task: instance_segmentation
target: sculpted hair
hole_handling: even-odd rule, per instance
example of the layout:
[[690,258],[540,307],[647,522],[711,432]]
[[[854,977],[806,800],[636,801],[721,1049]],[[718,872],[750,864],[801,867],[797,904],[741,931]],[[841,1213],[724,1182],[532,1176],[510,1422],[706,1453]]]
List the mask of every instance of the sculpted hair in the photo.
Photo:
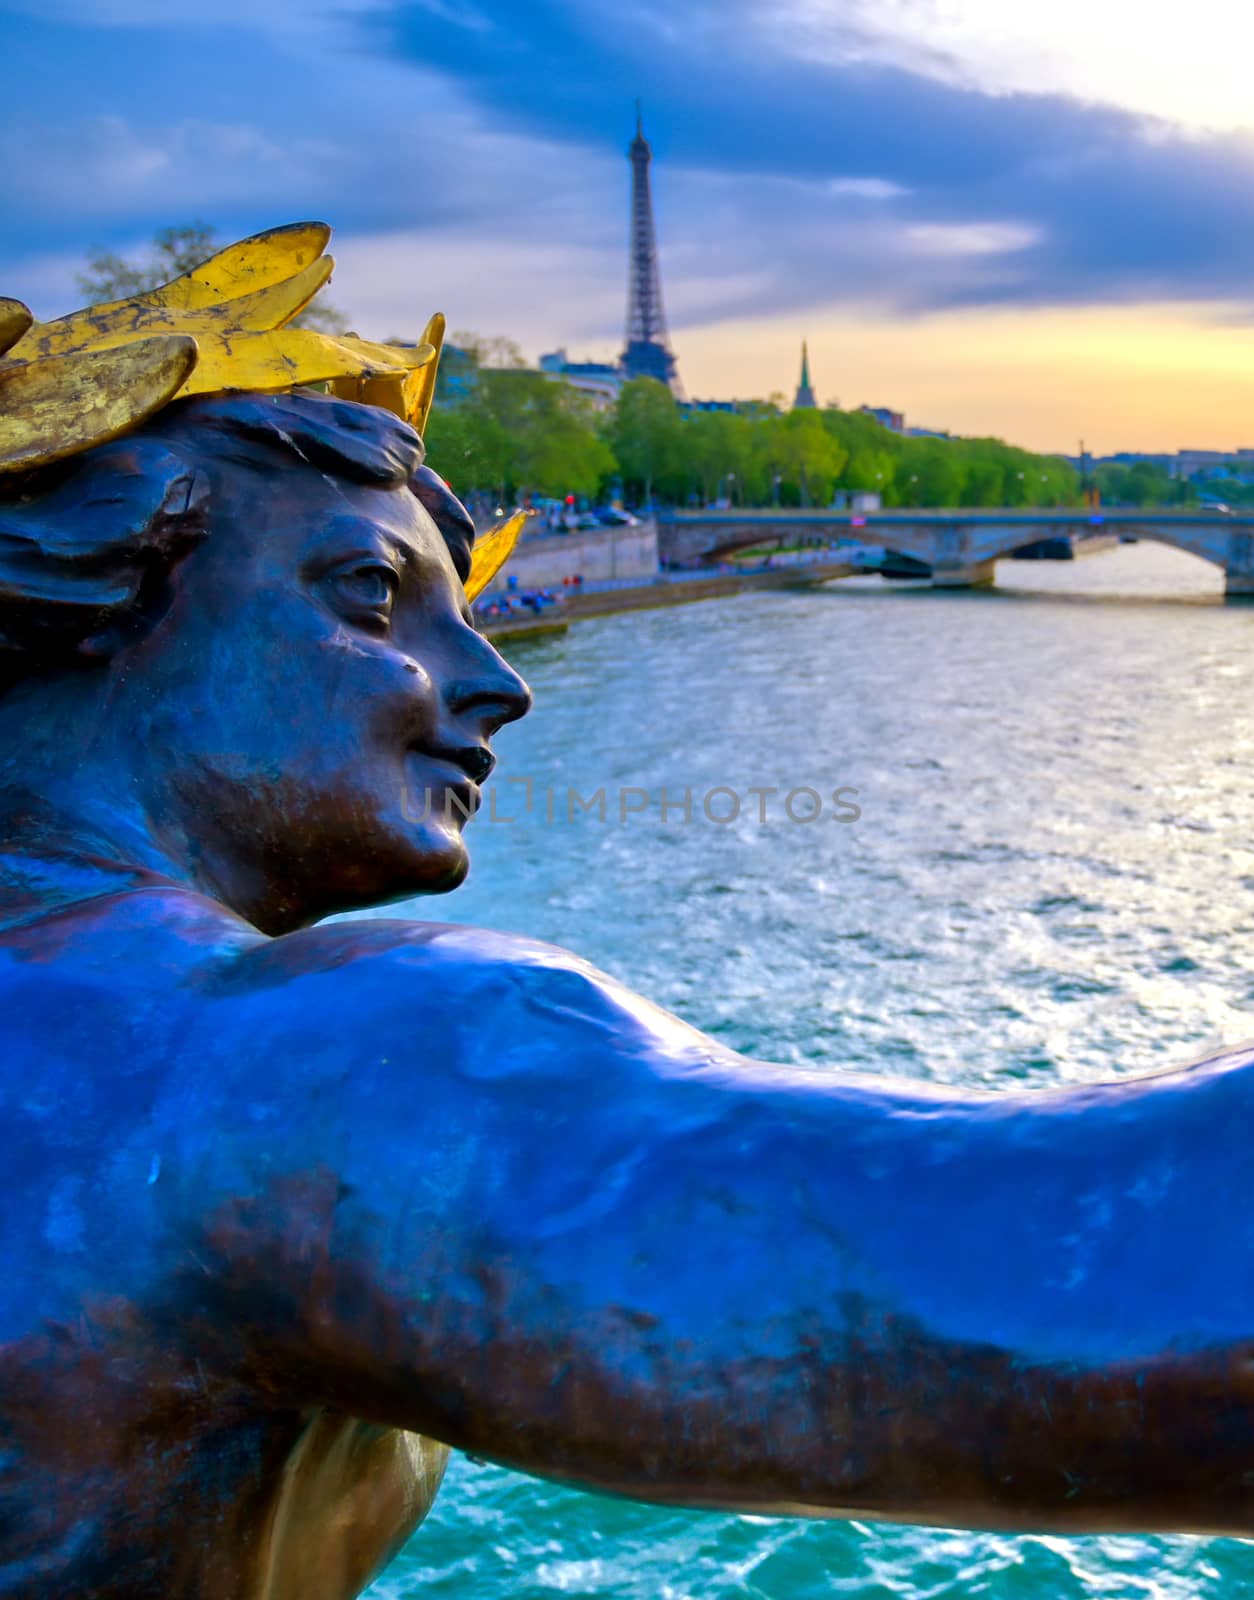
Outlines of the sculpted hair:
[[206,534],[216,463],[272,472],[276,456],[361,484],[380,487],[410,486],[439,526],[464,581],[475,530],[468,516],[436,474],[422,466],[423,442],[409,425],[386,410],[308,393],[270,395],[250,393],[191,398],[167,408],[135,433],[41,472],[0,481],[0,681],[5,682],[112,653],[157,613],[170,571]]

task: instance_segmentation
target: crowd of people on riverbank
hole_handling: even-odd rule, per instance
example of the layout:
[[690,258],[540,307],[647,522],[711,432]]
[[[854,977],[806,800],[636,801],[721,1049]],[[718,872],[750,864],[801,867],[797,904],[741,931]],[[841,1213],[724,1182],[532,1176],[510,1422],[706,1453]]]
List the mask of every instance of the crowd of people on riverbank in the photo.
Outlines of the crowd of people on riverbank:
[[500,620],[542,615],[548,612],[560,611],[570,593],[579,591],[583,585],[582,574],[563,579],[560,590],[545,588],[521,589],[516,576],[511,576],[505,587],[481,596],[475,606],[476,615],[483,619]]

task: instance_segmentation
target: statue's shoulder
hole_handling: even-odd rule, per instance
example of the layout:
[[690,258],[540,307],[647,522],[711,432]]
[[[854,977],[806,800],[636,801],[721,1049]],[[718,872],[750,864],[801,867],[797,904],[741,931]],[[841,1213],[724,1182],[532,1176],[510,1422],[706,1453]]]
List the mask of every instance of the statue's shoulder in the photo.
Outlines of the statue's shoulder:
[[0,1043],[13,1033],[43,1057],[59,1035],[52,1019],[72,1016],[93,1034],[92,1059],[104,1050],[99,1041],[116,1034],[163,1071],[186,1069],[224,1082],[264,1061],[282,1080],[298,1062],[302,1076],[339,1081],[360,1071],[438,1061],[476,1072],[534,1071],[546,1055],[625,1050],[647,1056],[704,1054],[711,1042],[570,951],[540,941],[476,927],[388,917],[345,919],[270,938],[208,897],[168,884],[95,897],[0,928]]
[[328,922],[271,938],[210,897],[163,879],[137,882],[53,901],[37,894],[27,905],[0,907],[0,977],[37,973],[47,984],[79,983],[99,971],[114,986],[185,992],[230,1010],[232,1003],[298,989],[307,1005],[320,993],[332,1004],[347,993],[413,994],[420,988],[461,994],[572,975],[594,985],[601,975],[569,952],[530,939],[476,928],[396,917],[359,918]]
[[574,1042],[686,1054],[708,1048],[711,1041],[574,953],[538,940],[476,927],[384,917],[323,924],[255,946],[219,969],[213,992],[251,1012],[283,1012],[304,1030],[317,1030],[322,1037],[352,1041],[352,1052],[401,1048],[410,1060],[416,1052],[457,1058],[467,1064],[482,1057],[496,1073],[521,1050],[532,1066],[547,1046],[560,1051]]
[[592,964],[566,949],[519,935],[472,926],[398,918],[376,917],[331,922],[241,948],[229,962],[219,966],[215,991],[223,996],[297,988],[311,1001],[321,992],[333,1006],[351,1000],[371,1005],[376,1014],[398,1007],[405,1009],[421,995],[429,1017],[467,1006],[523,1004],[542,1007],[547,1003],[594,1010],[636,998]]

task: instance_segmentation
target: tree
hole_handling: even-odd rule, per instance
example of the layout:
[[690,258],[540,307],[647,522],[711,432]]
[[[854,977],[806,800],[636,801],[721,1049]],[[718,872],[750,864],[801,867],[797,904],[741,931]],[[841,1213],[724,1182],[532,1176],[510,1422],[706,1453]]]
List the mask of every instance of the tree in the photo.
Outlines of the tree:
[[474,404],[436,404],[429,418],[424,439],[431,464],[463,500],[478,492],[499,490],[502,495],[510,472],[512,445],[506,432],[484,407]]
[[529,488],[542,495],[557,496],[567,493],[591,498],[596,496],[602,482],[613,474],[617,465],[614,454],[603,438],[573,415],[559,408],[544,425],[536,429],[520,453],[520,473]]
[[594,496],[618,465],[608,444],[598,433],[587,399],[572,387],[526,367],[513,342],[458,331],[452,341],[461,359],[457,388],[435,407],[428,423],[427,442],[431,460],[465,499],[488,491],[500,503],[526,494]]
[[848,452],[826,427],[820,414],[812,410],[794,410],[765,424],[766,459],[774,477],[777,473],[790,497],[795,493],[801,505],[829,503],[837,480],[848,459]]
[[683,466],[683,419],[668,388],[656,379],[645,377],[628,381],[622,387],[607,432],[607,440],[627,480],[641,486],[645,507],[651,505],[655,481]]
[[516,342],[503,336],[495,335],[484,336],[470,331],[457,331],[452,335],[451,342],[468,355],[478,369],[526,370],[526,363]]
[[708,505],[718,496],[720,486],[733,472],[743,484],[752,438],[752,424],[729,413],[693,411],[683,422],[681,453],[688,483],[694,486],[701,501]]
[[890,452],[860,445],[851,453],[839,480],[841,487],[854,491],[869,491],[887,494],[893,482],[895,464]]
[[1170,500],[1172,496],[1172,485],[1165,471],[1159,466],[1150,462],[1136,462],[1131,466],[1128,476],[1129,503],[1142,506],[1156,506]]
[[[86,271],[77,274],[78,287],[91,304],[127,298],[159,286],[196,268],[221,248],[216,228],[200,220],[188,224],[163,228],[155,234],[146,258],[132,261],[111,252],[98,252],[89,258]],[[324,301],[314,301],[292,320],[292,325],[334,335],[348,331],[348,321],[342,313]]]
[[512,364],[480,369],[478,380],[479,402],[511,442],[509,486],[516,493],[596,495],[601,479],[613,473],[616,463],[609,445],[596,434],[588,400],[572,387],[546,375]]
[[160,229],[155,235],[146,262],[132,262],[112,252],[99,252],[89,258],[87,270],[76,275],[78,289],[93,303],[123,299],[156,287],[190,271],[213,255],[216,249],[216,230],[202,220],[187,225]]
[[961,497],[961,504],[976,507],[1002,507],[1005,503],[1005,471],[1003,465],[989,453],[974,453],[966,465]]
[[[1195,487],[1184,480],[1171,479],[1163,467],[1153,462],[1135,462],[1130,465],[1106,464],[1098,467],[1096,476],[1103,503],[1138,507],[1184,504],[1196,496]],[[1239,492],[1229,494],[1225,488],[1224,499],[1231,501],[1239,498]],[[1211,484],[1212,490],[1219,490],[1219,484]]]
[[1103,503],[1117,505],[1131,503],[1129,488],[1130,475],[1127,467],[1119,464],[1109,463],[1097,467],[1096,478],[1100,496]]
[[959,454],[949,441],[934,439],[913,439],[906,442],[896,481],[902,505],[936,508],[952,507],[958,504],[963,481],[963,470]]

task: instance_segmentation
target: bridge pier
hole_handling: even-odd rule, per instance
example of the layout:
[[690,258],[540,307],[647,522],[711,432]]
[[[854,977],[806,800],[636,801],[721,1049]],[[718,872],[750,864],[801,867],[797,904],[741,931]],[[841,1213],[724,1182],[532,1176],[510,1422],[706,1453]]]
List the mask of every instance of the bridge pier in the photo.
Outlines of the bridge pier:
[[963,589],[992,586],[995,578],[995,558],[960,566],[933,566],[932,588]]
[[1229,533],[1223,564],[1225,575],[1225,598],[1248,600],[1254,598],[1254,540],[1247,529],[1236,529]]

